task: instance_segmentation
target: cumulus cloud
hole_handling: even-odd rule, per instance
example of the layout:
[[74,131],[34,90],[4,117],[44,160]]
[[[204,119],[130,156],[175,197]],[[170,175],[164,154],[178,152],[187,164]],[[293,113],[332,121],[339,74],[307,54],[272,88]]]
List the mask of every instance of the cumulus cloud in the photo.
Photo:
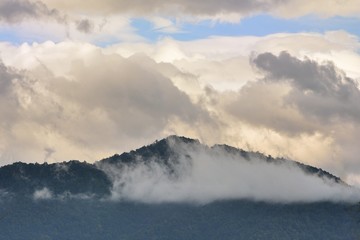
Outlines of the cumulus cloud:
[[[105,56],[101,54],[95,54],[93,60],[88,59],[86,64],[79,62],[74,70],[72,74],[75,79],[83,79],[84,82],[80,81],[70,81],[56,80],[50,85],[54,92],[60,94],[68,101],[81,104],[84,109],[88,111],[95,110],[104,111],[104,118],[108,117],[118,123],[122,123],[120,133],[131,136],[143,136],[161,130],[166,124],[170,116],[178,116],[181,120],[192,122],[199,118],[201,110],[194,107],[186,94],[181,92],[167,79],[154,69],[147,69],[138,65],[139,61],[134,63],[118,56]],[[96,69],[94,73],[91,69]]]
[[[145,56],[139,56],[127,59],[117,55],[107,55],[102,53],[100,49],[83,47],[80,51],[88,51],[86,59],[82,59],[84,52],[78,58],[73,51],[74,60],[68,59],[70,51],[61,57],[52,58],[44,63],[41,59],[33,56],[35,61],[29,64],[27,70],[18,70],[2,65],[1,71],[1,97],[4,101],[0,105],[3,110],[1,117],[2,144],[1,148],[3,161],[7,162],[18,161],[38,161],[44,158],[49,161],[66,160],[74,158],[94,161],[106,156],[110,153],[134,148],[164,134],[174,122],[190,126],[200,125],[204,128],[216,125],[205,109],[192,102],[188,95],[178,89],[162,72],[162,65],[155,62]],[[62,74],[57,77],[53,75],[52,66]],[[70,61],[68,66],[58,64],[63,61]]]
[[316,117],[324,121],[331,121],[335,119],[345,120],[349,118],[357,123],[360,119],[360,109],[359,105],[360,97],[360,92],[357,83],[352,79],[346,76],[346,74],[334,66],[331,62],[323,65],[317,63],[308,59],[300,60],[283,51],[278,57],[270,53],[263,53],[256,57],[253,61],[256,67],[264,71],[267,79],[271,81],[281,81],[290,83],[292,90],[286,97],[285,101],[292,105],[296,105],[303,114]]
[[[243,87],[237,94],[229,94],[228,98],[234,98],[225,108],[232,113],[252,124],[265,126],[280,131],[284,131],[290,133],[302,133],[316,131],[329,130],[323,128],[324,125],[328,126],[335,122],[358,122],[360,118],[360,109],[358,103],[360,100],[360,93],[357,82],[349,77],[330,62],[324,64],[320,64],[315,61],[308,59],[302,60],[292,56],[286,52],[282,52],[277,56],[271,53],[261,53],[252,60],[252,64],[265,75],[265,78],[257,82],[252,82]],[[243,104],[248,101],[252,104]],[[264,109],[261,111],[255,111],[258,109]]]
[[165,164],[158,160],[147,159],[143,161],[140,158],[137,164],[125,165],[107,165],[101,166],[109,175],[113,181],[111,200],[129,200],[150,203],[175,202],[208,203],[213,201],[235,199],[248,199],[260,201],[288,203],[295,202],[337,201],[354,202],[360,200],[360,194],[359,190],[345,185],[337,184],[331,180],[318,177],[320,176],[306,174],[292,162],[267,162],[263,159],[252,156],[250,160],[245,159],[240,155],[227,152],[224,148],[218,147],[211,150],[200,145],[170,144],[176,156],[181,156],[176,160],[170,158],[170,163]]
[[[291,153],[280,146],[284,144],[283,138],[292,139],[306,139],[317,138],[323,142],[311,143],[325,151],[325,155],[317,158],[317,163],[343,176],[357,171],[355,156],[359,154],[355,147],[358,142],[355,136],[359,129],[360,110],[358,106],[360,95],[357,81],[349,77],[330,62],[319,63],[307,58],[297,58],[285,52],[277,54],[269,53],[262,53],[252,59],[252,64],[263,76],[257,81],[247,83],[243,88],[236,92],[213,93],[218,100],[219,109],[225,110],[225,115],[230,114],[234,119],[248,124],[254,128],[263,129],[262,134],[269,137],[268,141],[279,142],[278,147],[280,152],[286,156],[298,159],[301,153],[296,151]],[[303,161],[312,164],[310,154],[299,158]],[[285,145],[289,149],[293,147],[290,139]],[[315,154],[319,154],[306,144],[306,149],[310,149]],[[299,147],[304,146],[304,142],[298,141]],[[256,150],[261,150],[261,144]]]
[[360,57],[356,52],[360,47],[359,42],[357,37],[342,31],[334,31],[323,34],[309,33],[287,34],[275,34],[262,37],[245,36],[241,37],[232,37],[214,36],[204,39],[189,41],[179,41],[172,39],[166,38],[159,41],[154,44],[144,43],[119,43],[108,48],[111,52],[115,52],[124,56],[130,56],[135,53],[140,52],[144,53],[151,57],[158,62],[166,62],[174,64],[178,68],[197,76],[202,86],[211,85],[217,89],[226,90],[232,90],[241,88],[248,81],[254,80],[260,76],[254,71],[249,63],[249,56],[266,52],[270,52],[277,55],[283,51],[286,51],[293,56],[302,59],[306,57],[318,62],[327,61],[331,61],[337,66],[345,71],[349,77],[356,79],[360,78],[360,72],[357,67],[360,62]]

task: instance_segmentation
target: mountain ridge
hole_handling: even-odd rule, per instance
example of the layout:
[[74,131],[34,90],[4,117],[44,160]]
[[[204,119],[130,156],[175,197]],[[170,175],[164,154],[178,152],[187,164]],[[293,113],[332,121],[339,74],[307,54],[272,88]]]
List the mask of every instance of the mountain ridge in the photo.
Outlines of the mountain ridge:
[[[249,161],[254,158],[261,159],[267,162],[273,162],[277,163],[290,162],[294,163],[300,168],[307,173],[317,175],[320,177],[325,177],[331,180],[333,180],[337,183],[346,184],[342,179],[322,169],[296,161],[280,157],[275,158],[270,155],[266,155],[260,152],[246,151],[240,148],[238,148],[225,144],[215,144],[212,146],[208,146],[204,144],[201,144],[199,140],[181,136],[174,135],[170,135],[170,136],[154,142],[150,144],[129,152],[122,153],[121,155],[117,154],[99,161],[96,163],[108,163],[113,164],[117,161],[122,162],[135,162],[139,155],[145,155],[145,157],[151,157],[158,156],[160,152],[166,154],[162,156],[166,162],[170,154],[174,154],[169,147],[169,143],[176,142],[174,143],[191,144],[196,146],[201,146],[210,150],[215,150],[220,149],[227,153],[240,156],[245,159]],[[149,152],[154,153],[153,156],[149,156]]]
[[53,193],[60,194],[66,192],[70,194],[78,194],[83,193],[94,194],[100,198],[106,196],[110,195],[113,184],[111,177],[104,171],[104,166],[109,165],[114,165],[124,167],[134,166],[141,163],[150,163],[155,162],[164,166],[169,175],[177,175],[174,166],[184,159],[191,158],[187,152],[189,148],[199,150],[205,151],[211,154],[217,154],[221,151],[231,156],[239,156],[246,161],[250,161],[254,158],[259,159],[265,162],[274,164],[293,163],[305,173],[327,179],[339,184],[346,184],[338,177],[319,168],[283,158],[277,158],[257,152],[250,152],[223,144],[217,144],[211,147],[201,144],[199,140],[189,138],[181,136],[172,135],[157,141],[150,144],[131,151],[105,158],[94,163],[81,162],[76,160],[72,160],[67,162],[49,164],[45,163],[41,164],[37,163],[25,163],[17,162],[0,168],[0,190],[30,195],[34,192],[41,189],[50,189]]

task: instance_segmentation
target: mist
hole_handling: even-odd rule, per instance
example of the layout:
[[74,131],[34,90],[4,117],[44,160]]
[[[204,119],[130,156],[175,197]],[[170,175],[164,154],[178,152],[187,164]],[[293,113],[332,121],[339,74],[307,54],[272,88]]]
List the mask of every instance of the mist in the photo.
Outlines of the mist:
[[109,164],[100,166],[108,175],[112,179],[113,183],[110,199],[114,201],[136,201],[146,203],[187,203],[204,204],[216,201],[242,199],[275,203],[307,203],[323,201],[338,202],[355,202],[360,200],[360,190],[343,183],[337,183],[330,179],[308,174],[303,171],[293,162],[289,161],[281,162],[268,162],[255,157],[249,160],[244,159],[240,155],[232,154],[221,148],[210,148],[200,145],[196,147],[183,144],[173,145],[173,149],[180,157],[179,161],[170,162],[170,167],[165,165],[156,159],[141,159],[135,164],[130,164],[114,166]]
[[36,201],[45,200],[57,200],[62,201],[76,199],[80,199],[85,200],[94,199],[94,195],[93,194],[85,193],[73,194],[68,191],[63,192],[60,194],[54,194],[49,188],[45,187],[41,189],[39,189],[34,191],[32,198],[32,199]]

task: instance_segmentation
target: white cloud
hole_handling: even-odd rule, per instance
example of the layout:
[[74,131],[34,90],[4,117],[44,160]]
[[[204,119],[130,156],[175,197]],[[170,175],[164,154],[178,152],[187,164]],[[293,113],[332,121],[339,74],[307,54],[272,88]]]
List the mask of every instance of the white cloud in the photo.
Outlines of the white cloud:
[[63,201],[73,199],[78,199],[85,200],[92,199],[94,196],[95,195],[82,193],[76,194],[72,194],[68,192],[64,192],[60,194],[55,194],[49,189],[45,187],[44,188],[39,190],[35,190],[33,194],[33,199],[36,200],[58,200]]
[[182,32],[181,28],[181,24],[175,20],[171,20],[163,17],[155,16],[157,17],[153,17],[149,18],[149,21],[153,24],[153,28],[152,31],[154,31],[166,33],[178,33]]
[[40,190],[36,190],[33,194],[33,199],[36,200],[48,200],[53,198],[53,195],[51,191],[47,188],[44,188]]

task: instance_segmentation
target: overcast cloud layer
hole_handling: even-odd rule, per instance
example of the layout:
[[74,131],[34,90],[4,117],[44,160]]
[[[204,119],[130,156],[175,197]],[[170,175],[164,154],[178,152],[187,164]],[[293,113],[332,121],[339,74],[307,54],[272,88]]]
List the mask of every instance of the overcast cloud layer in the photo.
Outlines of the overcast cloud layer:
[[289,17],[295,17],[312,13],[326,15],[354,15],[360,12],[360,8],[355,0],[338,1],[334,0],[323,0],[314,2],[310,1],[290,0],[252,0],[233,1],[229,0],[219,1],[214,0],[206,1],[173,0],[169,1],[160,1],[156,0],[142,1],[120,1],[112,0],[98,1],[94,0],[88,1],[86,5],[82,1],[76,0],[67,2],[56,0],[43,0],[43,2],[49,6],[67,11],[82,12],[87,11],[94,14],[98,13],[103,14],[124,13],[128,12],[142,14],[158,13],[163,14],[175,13],[202,17],[203,16],[207,17],[219,15],[226,19],[226,15],[233,14],[243,16],[261,12],[268,12],[282,16]]

